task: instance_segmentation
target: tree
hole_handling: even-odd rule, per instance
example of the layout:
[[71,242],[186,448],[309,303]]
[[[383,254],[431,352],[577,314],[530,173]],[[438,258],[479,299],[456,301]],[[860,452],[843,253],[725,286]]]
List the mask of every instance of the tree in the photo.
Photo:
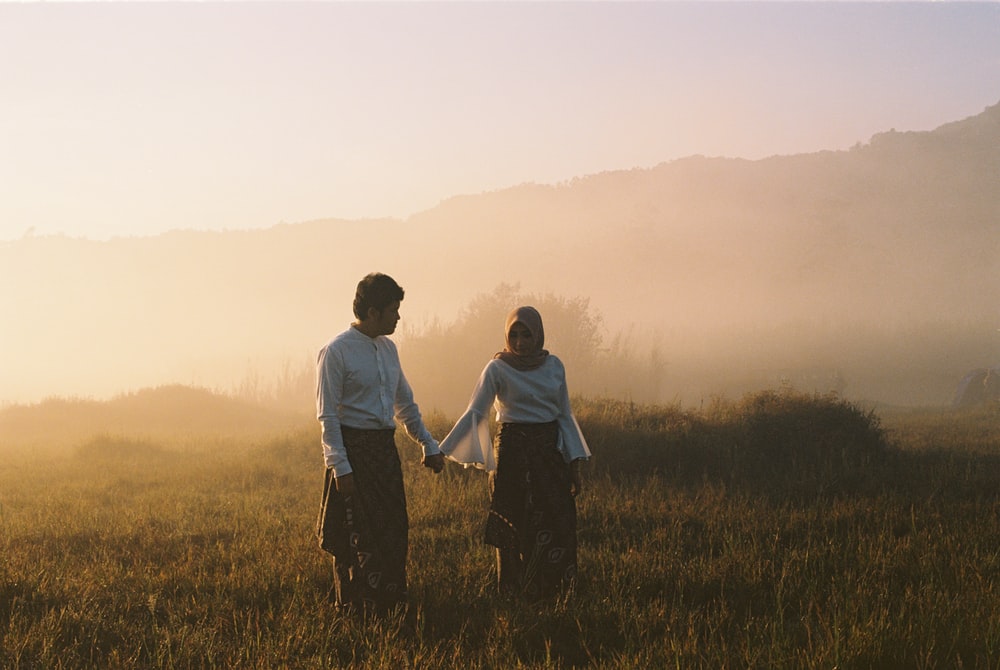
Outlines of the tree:
[[404,331],[400,340],[400,352],[405,370],[421,406],[455,415],[465,408],[478,377],[486,363],[504,346],[504,323],[507,313],[519,306],[532,304],[542,315],[545,332],[545,348],[558,355],[566,365],[572,393],[577,391],[573,386],[574,371],[590,368],[601,354],[603,318],[590,310],[589,299],[522,293],[519,286],[502,283],[492,291],[475,297],[459,314],[454,322],[445,325],[435,321],[422,332]]

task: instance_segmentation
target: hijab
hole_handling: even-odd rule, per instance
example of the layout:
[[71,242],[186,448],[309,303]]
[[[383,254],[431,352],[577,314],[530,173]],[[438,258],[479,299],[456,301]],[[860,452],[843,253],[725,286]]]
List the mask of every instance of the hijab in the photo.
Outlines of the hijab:
[[[550,352],[543,349],[544,339],[544,331],[540,314],[533,306],[522,306],[511,311],[506,317],[504,334],[505,340],[505,349],[494,356],[514,368],[521,371],[533,370],[541,366],[545,361]],[[527,354],[519,355],[512,350],[509,339],[510,330],[515,323],[520,323],[531,332],[535,348]]]

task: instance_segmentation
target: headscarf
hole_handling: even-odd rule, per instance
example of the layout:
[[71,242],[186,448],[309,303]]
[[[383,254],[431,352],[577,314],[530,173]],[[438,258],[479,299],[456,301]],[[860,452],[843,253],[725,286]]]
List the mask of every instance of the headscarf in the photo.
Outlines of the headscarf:
[[[503,351],[497,353],[494,357],[521,371],[533,370],[541,366],[545,361],[550,352],[543,349],[544,339],[544,331],[540,314],[533,306],[522,306],[511,311],[506,317],[504,334],[506,346]],[[518,322],[525,326],[531,333],[535,347],[533,351],[523,355],[519,355],[513,352],[510,345],[509,334],[513,325]]]

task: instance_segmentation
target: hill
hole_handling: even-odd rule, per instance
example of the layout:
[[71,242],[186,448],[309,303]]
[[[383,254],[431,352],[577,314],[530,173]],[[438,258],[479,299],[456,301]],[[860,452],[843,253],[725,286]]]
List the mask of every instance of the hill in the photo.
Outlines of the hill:
[[963,372],[1000,356],[996,334],[1000,268],[997,229],[1000,207],[1000,103],[975,116],[923,132],[885,132],[850,150],[749,160],[693,156],[646,168],[596,174],[553,185],[525,184],[494,192],[457,196],[406,220],[328,220],[279,225],[267,230],[209,233],[180,230],[159,236],[97,242],[59,237],[29,238],[0,245],[0,312],[5,320],[0,336],[0,402],[73,394],[111,394],[123,389],[177,382],[214,387],[236,386],[247,374],[272,375],[310,363],[319,346],[349,323],[354,284],[369,270],[388,271],[407,289],[400,342],[436,319],[450,322],[470,300],[504,282],[538,293],[587,298],[604,320],[608,339],[625,332],[641,347],[656,345],[664,351],[673,380],[665,399],[736,389],[811,375],[847,379],[849,393],[891,402],[947,402]]
[[148,440],[146,448],[154,451],[167,444],[205,443],[210,439],[245,440],[244,446],[298,429],[307,423],[302,415],[282,412],[226,397],[205,389],[172,385],[145,389],[101,401],[72,398],[51,398],[39,403],[0,408],[0,447],[62,448],[79,447],[88,440],[101,436],[113,440],[118,438]]

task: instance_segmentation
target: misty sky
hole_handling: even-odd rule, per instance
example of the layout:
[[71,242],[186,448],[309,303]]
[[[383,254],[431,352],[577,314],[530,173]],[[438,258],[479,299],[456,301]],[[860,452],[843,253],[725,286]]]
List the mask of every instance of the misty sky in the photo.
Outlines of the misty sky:
[[1000,3],[324,3],[28,3],[0,3],[0,240],[57,233],[94,239],[153,234],[175,228],[242,229],[323,218],[405,217],[455,195],[498,189],[524,182],[552,183],[606,170],[646,167],[692,154],[751,158],[849,147],[887,129],[926,130],[979,113],[1000,99]]

